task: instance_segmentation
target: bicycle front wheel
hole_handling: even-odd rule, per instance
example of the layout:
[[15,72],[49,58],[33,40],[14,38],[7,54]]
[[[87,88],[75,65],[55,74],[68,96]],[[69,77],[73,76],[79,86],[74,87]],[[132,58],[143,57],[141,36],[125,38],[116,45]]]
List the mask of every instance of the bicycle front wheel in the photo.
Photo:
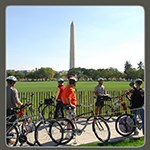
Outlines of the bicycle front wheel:
[[94,118],[92,126],[93,126],[93,131],[96,137],[102,142],[108,142],[110,138],[110,129],[108,125],[105,120],[100,117],[98,118]]
[[35,144],[35,130],[36,126],[35,126],[34,122],[32,122],[32,126],[33,127],[29,126],[28,122],[24,122],[22,125],[22,133],[26,136],[27,140],[27,144],[31,146],[34,146]]
[[135,121],[132,115],[128,114],[124,114],[120,116],[119,116],[116,121],[115,124],[116,131],[121,135],[124,136],[128,136],[132,134],[135,130],[136,129],[135,125]]
[[60,144],[62,142],[63,138],[63,129],[59,122],[55,120],[51,120],[50,122],[49,120],[50,126],[50,136],[53,142],[58,143],[56,144]]
[[8,128],[6,132],[6,141],[7,145],[13,147],[11,146],[16,146],[18,142],[18,138],[19,134],[17,129],[16,126],[12,126],[8,127]]
[[53,141],[58,144],[59,143],[62,141],[63,135],[62,128],[60,124],[58,122],[54,121],[41,121],[37,126],[35,132],[35,139],[38,145],[41,146],[49,146]]

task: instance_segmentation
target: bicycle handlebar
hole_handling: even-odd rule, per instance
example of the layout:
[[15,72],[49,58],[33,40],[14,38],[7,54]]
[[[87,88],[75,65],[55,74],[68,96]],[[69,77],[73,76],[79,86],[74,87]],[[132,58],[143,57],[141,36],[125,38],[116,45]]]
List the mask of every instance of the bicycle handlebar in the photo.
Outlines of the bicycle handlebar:
[[111,99],[118,98],[128,95],[125,93],[123,94],[118,96],[112,97],[110,97]]

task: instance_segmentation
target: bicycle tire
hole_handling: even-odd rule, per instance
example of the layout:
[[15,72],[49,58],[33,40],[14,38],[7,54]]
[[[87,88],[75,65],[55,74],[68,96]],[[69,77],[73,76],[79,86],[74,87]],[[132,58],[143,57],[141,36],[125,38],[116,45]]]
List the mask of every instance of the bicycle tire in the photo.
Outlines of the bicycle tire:
[[[18,130],[16,126],[11,126],[11,128],[10,126],[6,132],[6,142],[8,146],[16,146],[18,142],[19,138],[19,134]],[[11,144],[10,140],[13,140],[11,139],[16,140],[12,143]]]
[[35,125],[33,121],[30,122],[32,122],[32,126],[31,128],[26,120],[24,123],[23,121],[22,127],[22,131],[23,135],[25,135],[27,139],[26,143],[31,146],[34,146],[36,142],[35,141],[35,134],[34,134],[36,126]]
[[98,139],[99,140],[104,143],[109,141],[110,137],[110,129],[106,121],[100,117],[97,118],[95,117],[92,124],[93,131],[95,135]]
[[[65,118],[60,118],[62,119],[57,119],[57,120],[61,125],[63,129],[63,139],[60,144],[66,144],[70,142],[73,138],[75,134],[74,133],[74,129],[75,129],[74,125],[69,119]],[[67,129],[67,126],[71,127],[69,128],[71,129]],[[66,138],[66,137],[68,133],[69,136]]]
[[[115,128],[117,132],[121,135],[125,137],[130,135],[134,132],[136,128],[135,125],[135,121],[132,115],[128,114],[122,114],[124,115],[119,116],[116,121],[115,124]],[[128,119],[129,121],[130,119],[130,125],[129,123]]]
[[110,105],[104,104],[101,109],[101,113],[102,111],[101,115],[107,122],[112,116],[112,109]]
[[[54,120],[50,120],[49,123],[50,121],[50,136],[52,140],[52,141],[58,145],[62,142],[63,138],[63,129],[61,125],[58,121]],[[59,134],[60,136],[61,137],[58,136]]]
[[[52,133],[52,129],[51,125],[53,125],[52,121],[42,121],[36,126],[35,133],[35,139],[38,145],[41,146],[48,146],[51,141],[52,143],[54,139],[54,137],[55,136],[51,136]],[[59,142],[58,141],[57,139],[57,143],[59,143],[60,143],[61,142],[63,138],[63,134],[61,125],[58,123],[57,123],[60,128],[60,137]],[[52,137],[53,137],[53,139],[51,138]],[[56,139],[55,140],[56,142]]]
[[48,105],[44,106],[44,108],[42,110],[42,115],[45,120],[51,120],[53,117],[54,112],[55,108],[55,106],[53,105]]

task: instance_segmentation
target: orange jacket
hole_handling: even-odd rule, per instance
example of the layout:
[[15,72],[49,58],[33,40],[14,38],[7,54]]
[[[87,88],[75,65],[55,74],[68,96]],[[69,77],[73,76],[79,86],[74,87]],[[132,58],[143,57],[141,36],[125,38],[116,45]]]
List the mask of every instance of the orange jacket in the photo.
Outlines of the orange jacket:
[[70,100],[70,104],[74,107],[76,107],[77,103],[76,94],[75,93],[75,89],[69,85],[67,85],[63,92],[62,91],[61,97],[63,104],[69,104],[67,99],[69,98]]

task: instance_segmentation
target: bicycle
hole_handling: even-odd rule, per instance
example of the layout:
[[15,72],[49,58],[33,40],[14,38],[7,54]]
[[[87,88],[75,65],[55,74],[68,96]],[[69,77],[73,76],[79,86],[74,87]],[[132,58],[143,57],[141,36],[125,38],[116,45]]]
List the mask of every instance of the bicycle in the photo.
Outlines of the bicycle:
[[[136,121],[137,120],[136,122],[135,120],[135,116],[132,114],[124,114],[120,116],[119,116],[116,121],[115,126],[116,130],[120,135],[124,136],[128,136],[132,134],[136,129],[137,127],[140,131],[142,128],[142,122],[141,118],[139,114],[138,113]],[[140,112],[140,108],[136,109],[132,109],[131,112],[134,110],[139,110]]]
[[[91,111],[78,115],[76,115],[72,112],[72,108],[68,105],[67,105],[63,107],[65,108],[64,109],[68,110],[72,117],[72,119],[70,120],[66,118],[61,118],[56,121],[59,121],[61,123],[63,130],[63,135],[64,137],[61,143],[59,144],[66,144],[72,140],[76,135],[81,135],[85,130],[88,124],[92,124],[92,129],[96,137],[102,142],[108,142],[110,138],[110,129],[108,125],[104,119],[101,116],[97,117],[94,113],[92,109],[92,106],[90,106],[90,109]],[[67,135],[68,133],[70,136],[66,138],[65,138]],[[77,105],[77,107],[81,106],[82,105]],[[73,121],[74,123],[71,122]]]
[[40,146],[43,146],[47,144],[52,138],[52,141],[56,143],[57,144],[61,143],[61,142],[63,138],[63,129],[59,122],[57,120],[53,119],[45,119],[44,115],[43,117],[43,112],[45,112],[45,108],[48,106],[44,106],[43,110],[41,112],[40,109],[45,103],[42,102],[42,100],[39,104],[38,110],[39,114],[38,113],[40,120],[40,121],[36,127],[35,130],[35,139],[36,143]]
[[114,116],[118,116],[119,113],[120,115],[119,107],[122,106],[123,112],[127,113],[127,106],[125,102],[123,100],[123,96],[126,94],[122,94],[122,95],[114,97],[112,97],[108,100],[116,99],[110,104],[112,105],[106,104],[103,105],[101,110],[102,112],[101,116],[107,121]]
[[[24,105],[20,109],[18,108],[12,108],[15,110],[19,110],[18,112],[16,111],[16,113],[18,116],[16,120],[13,123],[8,121],[16,114],[7,117],[7,125],[9,125],[9,127],[6,133],[6,137],[7,143],[8,144],[10,140],[9,138],[14,138],[14,135],[16,135],[15,138],[16,140],[12,146],[16,146],[19,140],[21,147],[25,141],[28,145],[33,146],[37,143],[39,145],[43,145],[39,142],[40,140],[36,137],[38,137],[37,130],[38,132],[37,126],[39,129],[39,126],[43,125],[43,130],[44,128],[46,132],[49,137],[54,141],[59,140],[54,137],[55,134],[53,132],[53,135],[51,134],[54,129],[57,125],[57,128],[59,128],[61,132],[60,133],[60,142],[62,138],[63,137],[61,125],[55,120],[51,121],[53,120],[46,121],[42,114],[40,110],[43,104],[42,102],[39,103],[38,112],[38,114],[32,114],[33,112],[32,103],[29,103],[29,101]],[[28,116],[24,116],[24,110],[28,105],[30,112],[32,115]],[[38,117],[38,119],[36,120],[32,119],[36,117]],[[14,129],[16,134],[12,134],[12,131],[14,131]],[[40,120],[40,123],[36,126],[36,122],[37,124]],[[27,110],[27,115],[29,112]],[[32,93],[31,98],[33,95]],[[46,139],[50,140],[49,138]],[[22,124],[20,123],[21,121],[22,123]],[[11,137],[9,136],[12,135]],[[35,134],[34,132],[35,130]],[[58,144],[58,141],[57,142]]]
[[[51,110],[50,112],[49,110],[49,118],[47,118],[44,116],[45,110],[49,105],[53,104],[52,98],[55,98],[53,97],[49,99],[44,99],[44,104],[41,100],[39,103],[39,105],[37,109],[38,111],[38,113],[36,114],[31,113],[31,116],[27,116],[30,118],[39,118],[35,120],[32,120],[32,123],[33,125],[31,129],[33,131],[35,131],[33,136],[31,137],[33,137],[35,141],[34,146],[36,142],[39,146],[42,146],[51,141],[51,140],[56,143],[60,143],[63,137],[63,134],[61,125],[56,120],[50,119]],[[30,108],[30,112],[33,112],[33,108],[31,106]],[[44,106],[43,108],[41,107]],[[36,125],[37,123],[37,127]],[[42,137],[41,135],[42,133]]]
[[[22,145],[22,144],[26,142],[28,145],[33,146],[35,143],[35,141],[34,141],[29,138],[28,137],[31,132],[32,131],[28,129],[30,128],[29,126],[31,122],[29,122],[29,118],[28,116],[24,116],[24,112],[23,112],[25,108],[26,107],[31,105],[31,103],[27,103],[25,104],[20,108],[12,108],[11,110],[15,112],[16,113],[7,117],[6,118],[7,123],[6,124],[7,128],[6,135],[6,141],[7,145],[12,146],[16,146],[19,140],[20,144],[21,147]],[[12,145],[10,145],[10,142],[13,138],[13,142],[14,141]],[[14,121],[9,121],[14,117],[16,117]]]

